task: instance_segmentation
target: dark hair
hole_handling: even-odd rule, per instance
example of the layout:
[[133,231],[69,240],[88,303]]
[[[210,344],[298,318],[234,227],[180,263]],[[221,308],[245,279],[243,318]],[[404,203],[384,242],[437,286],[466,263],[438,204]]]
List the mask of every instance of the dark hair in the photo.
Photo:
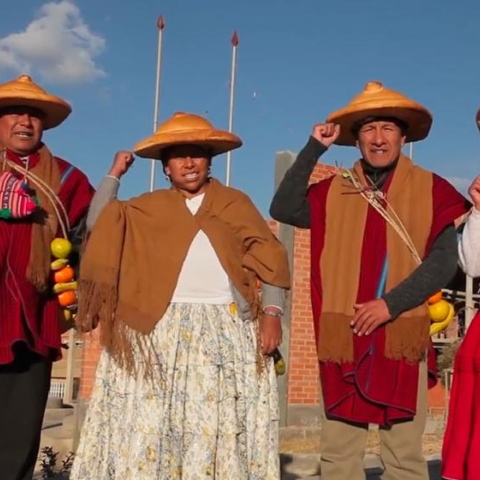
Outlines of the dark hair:
[[[164,165],[165,165],[168,160],[169,155],[171,151],[175,148],[179,146],[184,146],[182,145],[172,145],[161,149],[160,154],[160,159]],[[212,159],[213,155],[213,151],[212,149],[205,146],[192,144],[192,146],[194,146],[200,148],[205,151],[205,156],[210,160]]]
[[43,120],[46,116],[45,112],[39,108],[27,105],[19,104],[17,105],[13,105],[7,106],[0,108],[0,116],[7,115],[20,111],[27,110],[35,114],[39,118]]
[[364,118],[354,123],[351,129],[352,134],[357,137],[360,130],[363,126],[369,123],[376,121],[385,121],[393,123],[399,127],[403,135],[405,135],[409,127],[408,123],[398,118],[390,116],[369,116]]

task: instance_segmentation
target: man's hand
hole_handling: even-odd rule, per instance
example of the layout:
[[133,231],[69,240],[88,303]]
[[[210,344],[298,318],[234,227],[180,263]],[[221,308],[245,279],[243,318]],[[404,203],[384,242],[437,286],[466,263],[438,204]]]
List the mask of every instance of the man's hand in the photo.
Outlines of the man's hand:
[[132,152],[126,151],[118,151],[115,156],[113,163],[108,175],[113,176],[119,179],[129,170],[134,161],[134,156]]
[[477,176],[470,186],[468,192],[477,211],[480,211],[480,176]]
[[335,142],[338,137],[340,133],[340,125],[335,124],[331,123],[326,123],[324,124],[318,124],[313,127],[312,136],[328,148]]
[[354,304],[355,313],[351,323],[354,333],[359,336],[368,335],[374,331],[375,329],[391,320],[391,316],[386,302],[381,298],[361,304]]
[[277,316],[269,315],[264,313],[259,322],[260,346],[261,353],[264,355],[269,355],[282,343],[282,332],[281,319]]

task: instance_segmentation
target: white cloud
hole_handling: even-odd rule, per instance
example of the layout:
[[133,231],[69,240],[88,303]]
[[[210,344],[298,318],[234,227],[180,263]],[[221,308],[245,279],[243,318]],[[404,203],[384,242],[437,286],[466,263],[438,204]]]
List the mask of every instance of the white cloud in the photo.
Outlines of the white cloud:
[[11,70],[20,73],[38,73],[45,81],[61,84],[70,84],[91,81],[97,78],[105,76],[105,72],[96,64],[96,57],[101,54],[105,47],[105,39],[91,31],[88,25],[84,21],[78,7],[69,0],[47,3],[40,8],[36,17],[23,31],[0,38],[0,70]]

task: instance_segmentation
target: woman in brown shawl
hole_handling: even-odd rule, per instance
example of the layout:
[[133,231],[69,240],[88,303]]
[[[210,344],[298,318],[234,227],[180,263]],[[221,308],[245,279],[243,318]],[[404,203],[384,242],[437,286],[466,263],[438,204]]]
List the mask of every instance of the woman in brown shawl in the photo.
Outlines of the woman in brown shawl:
[[[248,197],[210,177],[211,157],[241,146],[241,140],[233,134],[215,129],[208,121],[198,115],[177,113],[158,128],[154,135],[137,144],[134,150],[138,156],[161,160],[172,188],[148,193],[127,201],[115,200],[119,177],[127,171],[133,160],[130,152],[119,152],[109,173],[98,190],[89,215],[90,236],[82,260],[78,327],[86,331],[99,325],[104,349],[97,370],[96,382],[83,428],[72,475],[72,480],[195,479],[275,480],[280,478],[277,441],[278,405],[275,373],[271,354],[281,342],[281,316],[285,291],[290,284],[286,251],[270,231],[267,224]],[[258,293],[257,283],[262,282],[262,295]]]

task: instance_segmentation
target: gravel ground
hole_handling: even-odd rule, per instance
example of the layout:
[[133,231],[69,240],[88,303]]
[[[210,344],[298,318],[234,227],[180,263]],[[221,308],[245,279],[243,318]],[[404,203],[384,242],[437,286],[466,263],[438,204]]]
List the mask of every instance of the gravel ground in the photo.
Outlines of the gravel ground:
[[[321,449],[320,438],[313,438],[309,438],[290,440],[283,440],[280,444],[280,453],[320,453]],[[441,453],[443,437],[443,430],[435,433],[429,433],[424,435],[423,450],[424,456]],[[379,436],[377,431],[373,430],[368,433],[366,453],[372,453],[379,454]]]

